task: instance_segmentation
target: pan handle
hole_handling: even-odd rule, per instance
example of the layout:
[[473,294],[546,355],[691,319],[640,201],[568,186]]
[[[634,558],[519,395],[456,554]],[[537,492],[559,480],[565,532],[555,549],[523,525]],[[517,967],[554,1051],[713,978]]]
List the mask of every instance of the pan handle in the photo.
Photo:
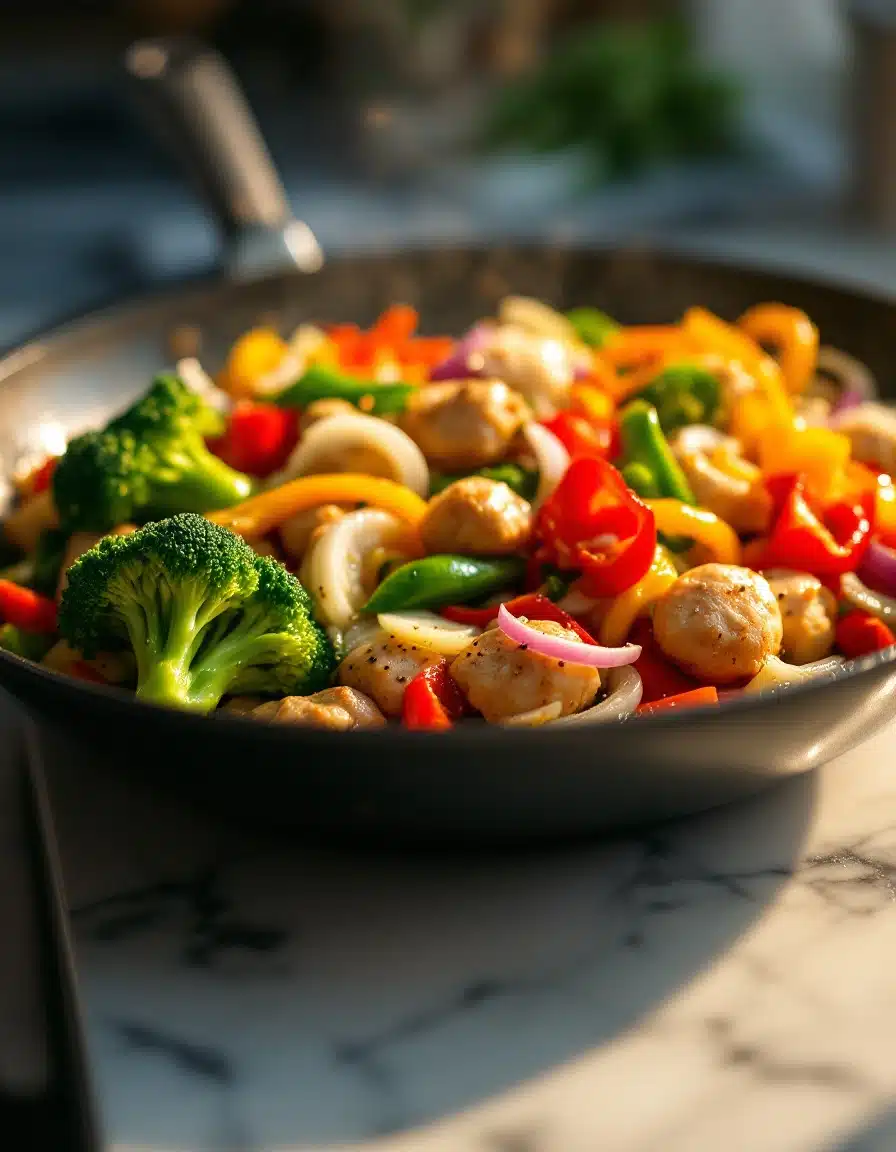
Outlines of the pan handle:
[[138,41],[127,50],[125,65],[139,97],[162,138],[179,158],[219,223],[227,244],[227,267],[232,277],[245,279],[285,270],[315,271],[322,265],[322,252],[309,226],[293,218],[289,202],[252,113],[232,71],[219,53],[191,38],[163,38]]

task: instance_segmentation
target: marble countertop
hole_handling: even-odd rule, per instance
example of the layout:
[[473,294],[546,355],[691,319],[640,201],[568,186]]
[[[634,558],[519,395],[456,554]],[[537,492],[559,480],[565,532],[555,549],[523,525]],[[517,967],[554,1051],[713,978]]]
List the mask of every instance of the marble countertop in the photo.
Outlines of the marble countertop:
[[335,1148],[411,1152],[753,1152],[882,1152],[896,1147],[896,982],[892,977],[896,937],[896,727],[819,772],[795,778],[752,800],[624,839],[558,851],[487,858],[350,856],[252,836],[120,777],[96,777],[55,765],[50,773],[100,1107],[114,1152],[294,1152]]

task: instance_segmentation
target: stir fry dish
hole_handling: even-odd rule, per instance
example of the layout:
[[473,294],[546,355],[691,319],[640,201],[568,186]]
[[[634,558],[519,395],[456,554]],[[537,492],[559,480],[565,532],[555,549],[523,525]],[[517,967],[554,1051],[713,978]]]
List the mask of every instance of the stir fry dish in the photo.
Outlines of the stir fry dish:
[[520,727],[616,722],[661,711],[716,707],[722,698],[838,676],[843,662],[896,644],[896,413],[879,402],[870,371],[840,350],[822,346],[810,317],[783,304],[759,304],[731,324],[697,306],[672,325],[621,326],[593,307],[561,313],[534,299],[508,296],[496,313],[458,338],[419,335],[415,310],[396,304],[371,327],[302,325],[288,340],[263,327],[240,336],[215,379],[194,359],[182,360],[105,426],[74,437],[60,456],[26,463],[15,475],[17,498],[2,527],[18,557],[0,577],[0,647],[64,675],[133,691],[141,700],[206,714],[221,710],[269,721],[342,731],[399,723],[412,730],[443,730],[471,722]]

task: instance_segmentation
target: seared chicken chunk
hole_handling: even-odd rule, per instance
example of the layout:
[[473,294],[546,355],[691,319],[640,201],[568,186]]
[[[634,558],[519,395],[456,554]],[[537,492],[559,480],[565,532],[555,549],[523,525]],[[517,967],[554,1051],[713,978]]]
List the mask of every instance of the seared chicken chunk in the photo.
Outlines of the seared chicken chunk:
[[802,665],[827,657],[834,648],[837,614],[837,599],[815,576],[808,573],[782,569],[763,572],[777,600],[782,619],[783,629],[782,658],[791,664]]
[[306,697],[294,696],[267,702],[251,710],[251,715],[259,719],[335,731],[343,731],[384,727],[386,721],[376,704],[365,694],[348,687],[334,687],[318,692]]
[[[574,664],[536,653],[510,639],[499,629],[486,631],[471,643],[451,663],[451,674],[471,703],[489,722],[496,723],[512,716],[533,711],[556,700],[561,706],[560,716],[580,711],[592,703],[600,688],[600,672],[594,667]],[[577,634],[552,621],[532,621],[530,627],[545,634],[581,643]]]
[[431,466],[446,472],[470,470],[496,463],[504,457],[515,434],[525,421],[532,417],[525,400],[501,381],[484,379],[432,384],[420,387],[412,394],[407,410],[401,417],[400,426],[416,442]]
[[698,505],[711,511],[741,533],[757,533],[767,529],[772,514],[772,503],[759,469],[745,460],[737,459],[737,475],[728,472],[707,454],[675,445],[675,454],[690,484]]
[[696,567],[683,574],[655,604],[653,621],[656,640],[667,657],[697,678],[718,683],[729,683],[755,676],[768,656],[779,654],[784,629],[778,604],[766,578],[741,566],[712,563]]
[[387,716],[397,717],[401,715],[404,692],[408,684],[421,669],[439,661],[440,657],[430,651],[407,643],[389,634],[383,633],[369,642],[353,649],[340,664],[337,675],[341,685],[356,689],[370,697]]
[[482,355],[484,373],[503,381],[527,400],[538,418],[547,418],[566,405],[575,374],[575,368],[570,347],[560,340],[540,337],[515,326],[501,326]]
[[419,530],[424,546],[429,553],[467,553],[475,555],[501,555],[515,552],[527,543],[532,527],[532,512],[530,504],[510,489],[508,485],[479,476],[470,476],[451,484],[430,501]]

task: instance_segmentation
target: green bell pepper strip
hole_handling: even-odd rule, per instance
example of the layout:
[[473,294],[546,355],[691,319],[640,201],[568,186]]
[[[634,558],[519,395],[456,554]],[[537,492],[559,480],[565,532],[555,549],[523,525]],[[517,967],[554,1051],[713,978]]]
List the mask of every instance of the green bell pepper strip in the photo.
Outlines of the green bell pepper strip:
[[508,462],[491,467],[485,467],[474,472],[451,475],[430,473],[430,497],[435,496],[452,484],[469,476],[480,476],[498,482],[503,482],[521,497],[531,502],[536,494],[539,480],[538,470],[527,469],[515,463]]
[[687,479],[676,459],[663,434],[657,411],[654,407],[642,400],[635,400],[625,407],[620,416],[620,434],[622,446],[623,477],[627,466],[639,465],[647,469],[652,476],[660,496],[677,499],[692,506],[696,501]]
[[375,381],[359,379],[320,365],[315,365],[308,369],[298,381],[288,387],[275,398],[275,403],[281,407],[303,409],[315,401],[325,399],[338,399],[346,401],[368,414],[379,415],[404,412],[409,397],[415,386],[404,383],[379,383]]
[[457,555],[432,555],[407,563],[393,572],[379,585],[361,611],[370,614],[475,601],[521,582],[525,572],[525,561],[520,558],[480,559]]
[[10,623],[5,623],[0,628],[0,648],[14,654],[36,662],[41,661],[55,642],[52,636],[45,634],[29,633]]
[[579,338],[584,344],[594,348],[601,348],[607,341],[620,327],[610,316],[596,308],[588,307],[579,307],[566,312],[566,317],[574,327]]
[[621,469],[621,473],[627,485],[642,499],[656,499],[662,495],[659,484],[651,468],[641,462],[635,461],[624,465]]
[[665,434],[690,424],[712,424],[717,416],[721,402],[721,387],[716,375],[699,366],[682,363],[667,367],[645,388],[635,396],[656,408],[661,428]]

